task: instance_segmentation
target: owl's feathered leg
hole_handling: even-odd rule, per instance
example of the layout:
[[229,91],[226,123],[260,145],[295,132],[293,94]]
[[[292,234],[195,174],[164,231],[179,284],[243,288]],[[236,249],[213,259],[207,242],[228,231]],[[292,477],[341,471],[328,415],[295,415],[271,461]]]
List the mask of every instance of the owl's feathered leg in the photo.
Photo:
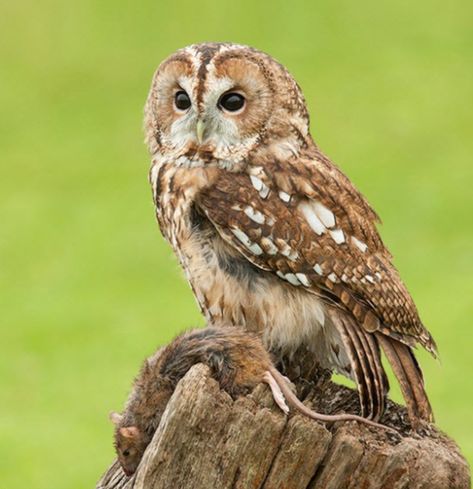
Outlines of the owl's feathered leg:
[[389,387],[388,381],[382,366],[379,347],[374,337],[360,328],[351,317],[344,315],[339,317],[334,322],[340,334],[350,361],[353,374],[359,392],[362,415],[378,421],[384,411],[386,395],[388,391]]
[[422,372],[418,363],[410,347],[400,342],[381,333],[375,333],[376,336],[399,382],[403,396],[405,400],[409,418],[413,427],[418,426],[418,420],[421,419],[428,421],[433,421],[433,412],[424,387],[424,382]]

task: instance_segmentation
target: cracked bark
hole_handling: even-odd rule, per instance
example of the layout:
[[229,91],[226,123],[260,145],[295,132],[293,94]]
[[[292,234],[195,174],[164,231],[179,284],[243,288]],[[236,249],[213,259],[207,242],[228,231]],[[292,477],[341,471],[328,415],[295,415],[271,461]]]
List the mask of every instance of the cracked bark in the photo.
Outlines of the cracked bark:
[[[417,433],[410,432],[406,420],[406,413],[403,407],[390,402],[382,421],[400,430],[398,436],[354,422],[323,425],[294,412],[287,418],[274,404],[268,388],[264,385],[258,386],[250,395],[234,400],[219,388],[217,382],[210,377],[207,367],[196,364],[179,383],[168,405],[165,413],[135,475],[126,477],[115,461],[96,485],[97,489],[228,489],[348,489],[353,488],[382,489],[470,489],[469,467],[454,442],[432,425],[426,425]],[[323,374],[315,384],[300,378],[296,383],[298,394],[310,407],[328,413],[345,411],[356,412],[358,408],[357,393],[351,389],[333,383]]]

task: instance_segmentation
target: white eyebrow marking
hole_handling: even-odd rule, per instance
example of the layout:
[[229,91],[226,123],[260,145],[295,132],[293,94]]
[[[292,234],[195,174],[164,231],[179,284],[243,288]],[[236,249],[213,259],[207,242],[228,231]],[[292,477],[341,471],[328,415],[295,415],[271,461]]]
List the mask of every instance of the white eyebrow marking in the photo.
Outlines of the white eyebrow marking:
[[313,205],[314,207],[315,212],[324,225],[329,228],[334,226],[335,224],[335,217],[333,213],[326,207],[318,201],[314,201]]
[[311,204],[306,202],[302,202],[299,204],[299,208],[303,214],[307,221],[309,225],[316,234],[321,235],[325,231],[325,227],[316,214],[313,209]]
[[279,195],[280,199],[287,203],[290,201],[291,197],[289,194],[283,191],[279,191]]
[[368,246],[363,242],[357,239],[356,237],[352,236],[351,239],[354,245],[358,247],[362,252],[365,252],[367,250]]
[[330,230],[329,232],[332,238],[337,244],[341,244],[345,242],[345,237],[343,231],[340,229],[336,229],[334,230]]
[[250,219],[259,224],[263,224],[265,222],[265,218],[263,214],[257,210],[256,210],[251,206],[247,206],[244,210],[245,213]]

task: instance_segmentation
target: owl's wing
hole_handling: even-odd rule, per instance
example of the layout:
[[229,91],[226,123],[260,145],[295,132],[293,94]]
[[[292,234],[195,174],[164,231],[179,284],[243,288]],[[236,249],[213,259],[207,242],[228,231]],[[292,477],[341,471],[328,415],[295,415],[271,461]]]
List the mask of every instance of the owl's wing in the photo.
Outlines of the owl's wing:
[[[436,351],[435,343],[421,322],[414,303],[391,261],[391,256],[385,247],[376,229],[377,215],[348,179],[322,155],[318,153],[315,157],[265,163],[265,167],[249,165],[247,173],[232,174],[223,171],[213,184],[199,196],[198,204],[201,210],[214,225],[223,239],[259,268],[274,273],[294,287],[300,287],[317,294],[351,312],[356,321],[338,325],[348,351],[355,357],[352,361],[361,393],[360,381],[369,382],[369,377],[378,377],[378,398],[386,386],[379,360],[378,346],[372,342],[370,333],[390,338],[398,346],[399,354],[395,353],[389,358],[405,379],[403,391],[407,401],[413,396],[406,389],[423,381],[415,360],[409,359],[410,348],[418,342],[435,355]],[[419,388],[420,417],[430,417],[430,408],[423,389]],[[361,347],[365,354],[356,356]],[[369,395],[370,385],[365,387]]]
[[433,341],[421,322],[415,305],[391,261],[391,256],[383,244],[376,228],[377,216],[363,197],[342,173],[318,160],[297,161],[297,162],[274,163],[265,167],[250,167],[249,173],[234,174],[222,172],[214,184],[199,196],[199,206],[225,240],[240,251],[247,259],[259,268],[272,272],[293,285],[316,291],[325,290],[328,299],[333,298],[350,311],[368,332],[380,331],[412,346],[418,342],[431,351],[436,350]]

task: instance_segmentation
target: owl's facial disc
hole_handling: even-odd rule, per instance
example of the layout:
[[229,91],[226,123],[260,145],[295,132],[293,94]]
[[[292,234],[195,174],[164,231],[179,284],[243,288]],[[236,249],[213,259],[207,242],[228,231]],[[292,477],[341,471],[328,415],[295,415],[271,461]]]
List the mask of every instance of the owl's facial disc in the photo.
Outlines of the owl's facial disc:
[[150,101],[153,107],[154,125],[158,131],[160,144],[176,155],[192,152],[210,154],[219,159],[243,158],[255,145],[261,136],[271,113],[273,102],[273,94],[265,73],[256,63],[235,52],[235,55],[222,58],[218,56],[206,63],[199,59],[194,59],[177,54],[167,60],[158,70],[150,96]]
[[194,146],[203,147],[207,150],[231,148],[242,143],[246,139],[241,137],[237,118],[242,117],[247,107],[247,101],[244,89],[233,89],[234,81],[227,79],[215,80],[209,88],[199,96],[199,80],[193,77],[180,77],[172,83],[168,83],[168,88],[172,90],[172,95],[166,97],[172,104],[171,118],[168,132],[164,132],[164,136],[168,135],[165,140],[174,148]]
[[217,160],[224,161],[226,168],[231,168],[231,163],[241,163],[261,143],[291,148],[290,153],[296,153],[298,146],[297,135],[304,137],[308,134],[308,118],[303,97],[298,86],[284,68],[266,55],[251,48],[229,44],[210,44],[190,46],[176,52],[163,62],[155,75],[147,104],[147,117],[146,121],[147,141],[152,153],[160,152],[171,160],[182,157],[190,159],[193,163],[199,160],[204,164]]
[[192,77],[179,77],[172,88],[172,107],[173,119],[170,124],[168,141],[173,148],[195,146],[206,151],[226,152],[232,151],[243,145],[248,145],[258,137],[257,133],[248,134],[245,128],[246,112],[255,106],[254,96],[242,87],[235,84],[235,81],[227,77],[209,79],[204,91],[199,84],[199,80]]

